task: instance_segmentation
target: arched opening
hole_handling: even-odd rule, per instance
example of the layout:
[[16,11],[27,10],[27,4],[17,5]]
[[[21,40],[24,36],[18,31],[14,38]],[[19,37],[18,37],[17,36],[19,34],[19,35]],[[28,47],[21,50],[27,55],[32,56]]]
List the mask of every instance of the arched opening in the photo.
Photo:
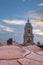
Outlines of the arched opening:
[[27,43],[31,43],[31,39],[30,37],[27,41]]

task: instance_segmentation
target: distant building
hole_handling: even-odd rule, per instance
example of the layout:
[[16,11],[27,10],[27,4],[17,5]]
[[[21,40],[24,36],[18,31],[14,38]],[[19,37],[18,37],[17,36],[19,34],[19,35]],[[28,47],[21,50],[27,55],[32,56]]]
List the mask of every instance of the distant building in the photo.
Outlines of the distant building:
[[34,43],[33,42],[33,38],[32,27],[31,23],[28,21],[30,20],[28,20],[25,26],[24,31],[24,45],[27,45],[25,46],[29,45],[33,45]]
[[11,37],[8,41],[7,39],[7,45],[12,45],[12,39]]

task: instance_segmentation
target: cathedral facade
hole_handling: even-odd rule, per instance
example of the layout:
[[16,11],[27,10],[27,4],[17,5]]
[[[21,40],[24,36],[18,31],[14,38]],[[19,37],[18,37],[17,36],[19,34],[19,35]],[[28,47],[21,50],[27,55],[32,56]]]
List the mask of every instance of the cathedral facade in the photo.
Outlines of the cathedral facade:
[[24,45],[28,46],[29,45],[33,45],[33,38],[32,27],[31,23],[30,23],[28,19],[27,22],[24,28]]

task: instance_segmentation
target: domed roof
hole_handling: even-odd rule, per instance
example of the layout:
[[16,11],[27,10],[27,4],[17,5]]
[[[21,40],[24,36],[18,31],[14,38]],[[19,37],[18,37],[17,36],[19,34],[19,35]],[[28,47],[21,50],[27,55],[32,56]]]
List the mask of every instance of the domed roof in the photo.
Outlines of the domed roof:
[[[20,47],[22,46],[19,47],[15,45],[10,45],[12,46],[4,45],[6,46],[1,46],[0,49],[0,65],[43,65],[43,49],[39,50],[41,49],[37,46],[33,45],[28,46],[24,46]],[[36,52],[36,50],[37,50],[37,51]]]
[[31,23],[29,21],[29,19],[28,19],[26,24],[25,27],[28,28],[32,27]]

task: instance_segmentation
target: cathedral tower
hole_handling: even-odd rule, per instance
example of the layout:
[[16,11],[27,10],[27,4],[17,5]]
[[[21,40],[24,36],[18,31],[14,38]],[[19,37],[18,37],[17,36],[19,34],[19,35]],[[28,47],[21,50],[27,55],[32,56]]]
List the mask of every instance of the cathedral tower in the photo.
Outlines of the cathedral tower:
[[30,20],[28,20],[25,26],[24,31],[24,45],[28,46],[26,45],[32,45],[33,43],[33,37],[32,30],[32,26],[30,22],[28,21]]

